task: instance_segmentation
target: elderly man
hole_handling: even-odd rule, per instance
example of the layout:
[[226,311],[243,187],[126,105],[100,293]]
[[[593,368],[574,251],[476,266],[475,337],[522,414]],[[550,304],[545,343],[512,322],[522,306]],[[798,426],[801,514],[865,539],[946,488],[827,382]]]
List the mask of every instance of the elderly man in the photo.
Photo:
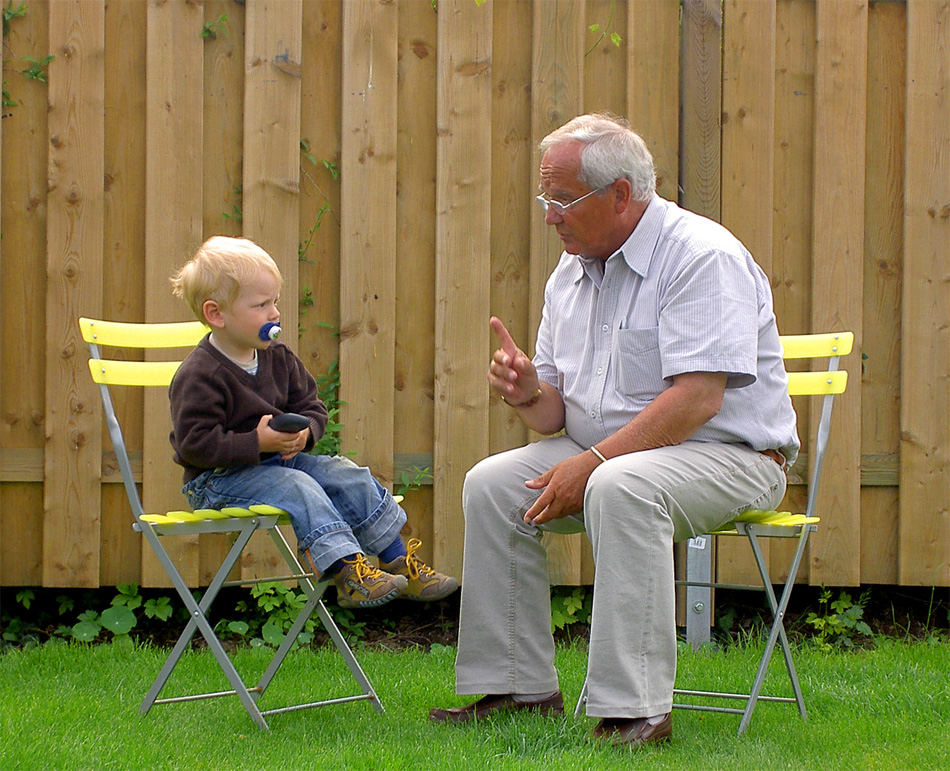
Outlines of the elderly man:
[[531,429],[553,437],[484,459],[468,473],[462,493],[466,527],[456,684],[458,694],[489,694],[465,707],[430,711],[436,722],[465,722],[503,711],[530,710],[549,715],[563,712],[550,625],[550,597],[541,530],[558,530],[580,517],[591,541],[595,565],[589,657],[587,715],[600,718],[592,734],[616,744],[632,746],[669,739],[676,660],[672,544],[717,527],[748,508],[770,508],[781,502],[786,486],[785,470],[799,450],[768,280],[743,245],[724,228],[656,196],[653,159],[640,137],[617,118],[589,114],[572,120],[541,141],[540,202],[565,249],[548,282],[533,361],[517,346],[499,318],[490,321],[501,345],[490,360],[489,385]]

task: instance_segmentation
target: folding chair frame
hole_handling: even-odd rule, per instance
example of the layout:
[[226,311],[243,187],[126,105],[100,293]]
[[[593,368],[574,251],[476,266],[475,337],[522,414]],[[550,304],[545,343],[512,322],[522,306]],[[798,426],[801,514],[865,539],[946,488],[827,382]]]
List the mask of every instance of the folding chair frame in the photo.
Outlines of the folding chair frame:
[[[803,720],[808,719],[805,704],[784,625],[784,617],[810,534],[816,531],[818,519],[814,514],[821,471],[829,438],[834,396],[844,392],[847,382],[847,373],[838,369],[839,358],[850,353],[853,345],[853,332],[782,336],[785,358],[827,358],[827,370],[820,372],[789,372],[789,390],[792,395],[822,395],[822,404],[811,471],[805,515],[793,515],[786,512],[749,511],[710,535],[744,535],[749,541],[773,618],[765,648],[749,693],[734,693],[702,690],[674,689],[674,698],[678,696],[741,700],[746,702],[743,709],[706,704],[673,703],[674,708],[735,714],[743,715],[737,732],[740,736],[747,728],[758,701],[795,703]],[[797,538],[798,542],[780,598],[776,598],[771,577],[759,541],[759,537]],[[788,697],[761,694],[776,644],[781,646],[787,672],[794,696]],[[688,566],[688,579],[680,584],[710,588],[749,588],[691,579]],[[587,699],[587,684],[586,679],[574,711],[576,716],[580,714]],[[708,550],[703,556],[708,559]],[[708,564],[705,571],[708,578]]]
[[[315,580],[302,566],[278,526],[289,521],[286,512],[271,506],[252,506],[249,510],[236,508],[146,515],[135,483],[126,446],[111,397],[109,385],[167,385],[178,363],[110,361],[101,357],[100,344],[125,347],[184,347],[194,345],[206,331],[198,321],[176,324],[123,324],[82,318],[79,324],[90,351],[90,371],[100,390],[107,425],[135,521],[132,528],[144,535],[189,613],[190,619],[140,706],[140,714],[147,714],[153,705],[236,695],[259,728],[269,729],[266,716],[315,707],[367,699],[378,713],[384,711],[382,703],[322,600],[328,582]],[[259,580],[295,580],[308,597],[257,684],[248,687],[227,654],[206,616],[222,587],[255,583]],[[360,694],[262,710],[257,703],[272,681],[314,610],[359,686]],[[197,601],[161,542],[161,537],[229,532],[235,540],[205,591]],[[196,632],[200,632],[232,688],[228,690],[162,698],[158,697]],[[290,571],[290,575],[247,581],[226,580],[255,532],[267,532]]]

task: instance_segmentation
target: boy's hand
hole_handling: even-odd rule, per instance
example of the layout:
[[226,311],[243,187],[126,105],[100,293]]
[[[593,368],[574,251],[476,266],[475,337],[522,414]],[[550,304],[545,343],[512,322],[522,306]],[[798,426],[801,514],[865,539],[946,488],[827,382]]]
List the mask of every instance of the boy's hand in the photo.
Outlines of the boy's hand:
[[309,438],[310,431],[309,427],[298,432],[292,433],[277,431],[269,426],[272,415],[268,413],[261,418],[256,428],[260,453],[275,452],[280,454],[283,460],[289,460],[304,449]]

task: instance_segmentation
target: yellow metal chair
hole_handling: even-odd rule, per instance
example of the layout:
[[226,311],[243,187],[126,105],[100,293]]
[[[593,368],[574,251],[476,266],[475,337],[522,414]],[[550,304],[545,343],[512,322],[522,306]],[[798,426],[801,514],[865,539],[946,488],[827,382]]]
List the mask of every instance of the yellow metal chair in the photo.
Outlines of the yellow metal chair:
[[[674,703],[674,708],[742,714],[738,735],[745,732],[758,701],[795,703],[803,719],[808,716],[784,626],[784,617],[809,535],[817,530],[819,519],[814,509],[823,462],[828,443],[834,396],[845,392],[848,372],[838,369],[839,359],[852,351],[854,335],[850,332],[820,334],[781,336],[784,359],[816,359],[825,361],[825,368],[819,371],[789,372],[789,393],[793,396],[813,395],[823,397],[814,454],[810,461],[809,486],[805,513],[748,510],[710,535],[721,536],[744,536],[750,544],[773,618],[765,648],[749,694],[699,690],[675,689],[674,696],[745,701],[743,709],[706,703]],[[776,598],[772,580],[758,540],[763,537],[792,538],[798,541],[780,597]],[[762,695],[761,690],[777,643],[780,644],[794,697]],[[587,697],[587,687],[585,683],[574,714],[580,714]],[[686,580],[686,584],[707,587],[722,587],[721,583]]]
[[[135,324],[80,318],[79,325],[90,352],[89,367],[93,379],[99,386],[107,425],[134,518],[133,528],[144,535],[190,614],[189,621],[143,701],[139,710],[144,716],[153,705],[236,695],[259,728],[268,729],[268,715],[338,703],[367,699],[378,712],[384,711],[380,699],[321,600],[326,584],[304,569],[277,525],[290,522],[286,512],[271,506],[191,511],[145,513],[135,482],[122,432],[112,401],[110,388],[120,386],[167,388],[181,361],[180,357],[170,361],[126,361],[103,357],[102,347],[145,349],[192,348],[208,330],[199,322]],[[296,581],[308,598],[260,679],[252,686],[245,685],[206,617],[215,597],[223,587],[258,582],[227,580],[251,537],[258,532],[268,533],[291,573],[265,580]],[[360,688],[359,694],[263,710],[258,703],[306,624],[315,610]],[[162,543],[162,538],[208,533],[229,533],[234,542],[200,600],[196,600]],[[201,633],[231,686],[231,690],[158,698],[174,669],[196,632]]]

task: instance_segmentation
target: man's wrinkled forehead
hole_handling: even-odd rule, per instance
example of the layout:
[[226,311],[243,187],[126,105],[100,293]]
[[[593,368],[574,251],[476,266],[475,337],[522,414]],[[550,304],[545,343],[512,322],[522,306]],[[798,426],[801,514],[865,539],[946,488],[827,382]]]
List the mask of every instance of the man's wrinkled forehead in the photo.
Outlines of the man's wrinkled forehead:
[[542,189],[550,190],[552,186],[571,186],[578,181],[580,170],[580,153],[581,145],[577,142],[567,142],[554,145],[547,150],[542,157],[539,171],[540,185]]

